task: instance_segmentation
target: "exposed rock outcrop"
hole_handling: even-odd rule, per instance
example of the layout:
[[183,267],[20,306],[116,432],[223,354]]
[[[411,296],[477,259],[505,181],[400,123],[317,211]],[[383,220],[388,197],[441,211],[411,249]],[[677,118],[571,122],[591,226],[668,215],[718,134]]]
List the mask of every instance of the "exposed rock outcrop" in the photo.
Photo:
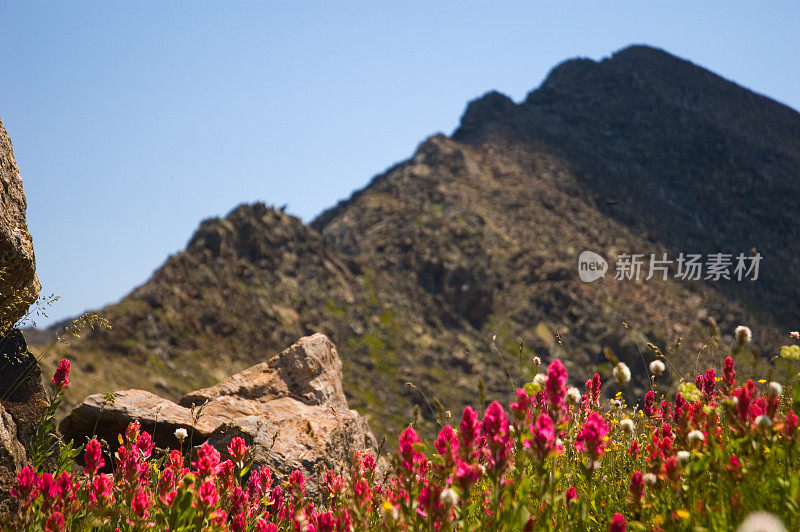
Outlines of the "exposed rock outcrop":
[[81,442],[95,433],[113,446],[129,422],[139,419],[143,429],[152,433],[157,446],[177,448],[180,444],[173,434],[178,427],[190,432],[189,442],[195,446],[207,440],[219,449],[225,459],[226,447],[234,436],[242,436],[252,449],[255,467],[268,466],[281,476],[295,469],[305,470],[309,477],[309,488],[312,493],[316,490],[317,472],[324,469],[340,470],[348,466],[355,450],[377,450],[377,443],[366,422],[358,413],[348,408],[341,382],[341,363],[334,344],[322,333],[302,338],[282,352],[211,387],[195,391],[183,397],[178,404],[141,390],[118,391],[112,403],[100,395],[90,396],[62,421],[60,427],[65,439],[73,438]]
[[[72,398],[112,389],[143,388],[173,400],[262,361],[263,350],[275,352],[311,331],[326,333],[339,347],[349,405],[364,415],[378,434],[398,434],[419,413],[418,429],[432,438],[439,410],[455,412],[479,399],[481,383],[488,398],[513,397],[514,389],[533,377],[531,354],[562,357],[578,387],[597,370],[611,378],[602,349],[610,346],[622,360],[632,361],[633,398],[651,385],[640,352],[649,340],[663,350],[676,345],[672,360],[678,368],[720,364],[723,355],[707,348],[709,317],[714,317],[727,339],[742,322],[754,329],[753,345],[763,354],[773,354],[800,319],[800,211],[793,206],[800,193],[800,114],[678,58],[648,47],[632,47],[601,61],[571,60],[558,67],[520,104],[494,92],[470,104],[456,133],[427,138],[409,159],[394,166],[308,225],[282,211],[259,204],[240,206],[224,217],[203,221],[185,250],[170,257],[148,281],[119,302],[99,311],[113,323],[113,329],[93,332],[59,351],[76,361]],[[758,280],[686,280],[676,276],[679,253],[728,254],[748,254],[754,246],[763,256]],[[590,284],[580,281],[576,264],[582,251],[593,250],[610,262],[609,275]],[[629,253],[646,255],[640,281],[614,279],[615,261]],[[648,259],[666,254],[674,262],[666,280],[658,273],[646,282]]]
[[27,203],[23,190],[23,186],[14,155],[10,137],[0,120],[0,331],[8,328],[24,315],[31,303],[36,300],[40,289],[40,285],[35,270],[35,260],[32,239],[27,227],[26,214]]

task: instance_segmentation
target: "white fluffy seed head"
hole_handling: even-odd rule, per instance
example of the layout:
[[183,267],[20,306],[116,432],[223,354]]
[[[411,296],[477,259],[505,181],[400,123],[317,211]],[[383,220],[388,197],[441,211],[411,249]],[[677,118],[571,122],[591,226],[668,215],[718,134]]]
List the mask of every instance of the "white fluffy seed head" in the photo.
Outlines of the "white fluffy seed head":
[[735,337],[738,342],[743,344],[751,342],[752,338],[752,332],[750,328],[746,326],[741,325],[735,328]]
[[688,434],[687,439],[689,445],[693,445],[697,443],[702,442],[706,439],[704,435],[700,430],[693,430]]
[[683,450],[676,452],[676,456],[679,463],[684,464],[688,462],[691,456],[689,452],[684,450]]
[[573,404],[579,404],[581,400],[581,394],[577,387],[570,387],[566,393],[566,399],[568,403]]
[[735,531],[737,532],[786,532],[787,530],[780,518],[774,514],[766,512],[751,512]]
[[534,377],[533,382],[535,384],[542,388],[545,386],[547,380],[547,376],[543,373],[539,373]]
[[447,507],[455,507],[458,503],[459,499],[458,496],[454,490],[450,488],[446,488],[441,492],[440,497],[440,501]]
[[770,428],[773,424],[772,420],[769,416],[761,415],[756,418],[755,423],[759,428],[766,429]]
[[662,375],[665,371],[665,364],[660,360],[655,360],[650,363],[649,369],[651,373],[656,376]]
[[612,372],[614,377],[619,385],[622,386],[626,385],[631,379],[631,374],[630,370],[627,365],[623,362],[619,362],[614,368]]
[[643,476],[644,483],[651,486],[656,484],[658,479],[656,475],[652,473],[648,473]]
[[635,428],[634,421],[629,418],[625,418],[620,421],[620,428],[625,432],[631,434],[634,432]]
[[175,437],[181,442],[182,442],[188,437],[188,433],[186,429],[184,428],[177,428],[174,433]]
[[781,385],[777,382],[772,381],[768,384],[766,388],[766,394],[771,397],[780,397],[783,393],[783,389]]

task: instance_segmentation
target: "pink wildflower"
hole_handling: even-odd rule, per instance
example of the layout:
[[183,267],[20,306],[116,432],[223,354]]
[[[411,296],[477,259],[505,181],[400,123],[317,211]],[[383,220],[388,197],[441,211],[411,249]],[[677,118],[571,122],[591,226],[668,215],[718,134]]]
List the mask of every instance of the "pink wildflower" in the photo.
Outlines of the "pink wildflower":
[[57,390],[61,390],[69,384],[70,362],[66,359],[62,359],[59,364],[55,372],[52,380],[52,384],[56,387]]
[[481,433],[485,441],[484,453],[492,469],[499,473],[504,472],[513,444],[509,431],[509,420],[501,404],[497,401],[493,401],[486,410],[481,428]]
[[197,462],[192,462],[192,466],[195,467],[200,476],[207,476],[216,474],[218,466],[220,462],[220,454],[215,447],[206,442],[205,441],[198,451]]
[[85,465],[84,472],[88,475],[93,475],[97,473],[99,469],[105,465],[105,462],[102,456],[102,450],[101,445],[96,438],[91,440],[86,444],[84,452],[84,461]]
[[575,445],[576,449],[583,452],[587,452],[592,459],[596,459],[603,455],[606,445],[604,439],[608,432],[608,425],[604,418],[596,412],[590,412],[577,437]]
[[56,511],[50,515],[46,521],[44,528],[45,532],[60,532],[64,529],[65,523],[64,518],[61,512]]
[[466,406],[463,411],[459,432],[460,442],[460,451],[461,455],[464,459],[471,460],[477,449],[480,445],[480,422],[477,414],[471,406]]
[[645,494],[645,483],[643,477],[643,473],[637,470],[632,473],[630,483],[630,490],[633,501],[637,503],[641,502],[644,498]]
[[140,489],[136,493],[133,498],[131,504],[131,509],[135,515],[141,519],[146,519],[149,513],[149,509],[152,503],[146,492]]
[[11,489],[11,494],[21,501],[25,502],[36,497],[36,489],[37,479],[35,471],[30,466],[24,466],[17,475],[16,478],[17,483],[15,487]]
[[626,521],[623,515],[618,512],[613,515],[613,517],[609,527],[609,532],[626,532]]
[[207,509],[213,507],[219,501],[219,495],[217,492],[215,482],[212,480],[206,480],[201,485],[197,493],[198,500],[201,506]]
[[227,448],[232,460],[235,462],[242,462],[245,456],[248,449],[244,439],[240,437],[234,437],[231,441]]
[[567,490],[565,494],[565,501],[568,507],[573,501],[577,500],[577,494],[576,490],[574,486],[570,486]]

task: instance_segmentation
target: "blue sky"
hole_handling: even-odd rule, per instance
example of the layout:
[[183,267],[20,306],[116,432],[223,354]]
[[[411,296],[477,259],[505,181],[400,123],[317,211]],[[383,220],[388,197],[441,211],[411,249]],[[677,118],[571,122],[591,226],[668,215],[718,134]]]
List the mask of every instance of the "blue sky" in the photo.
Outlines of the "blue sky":
[[116,301],[145,280],[169,255],[182,249],[201,219],[225,214],[240,203],[260,200],[278,206],[288,203],[288,211],[307,221],[396,162],[410,157],[419,141],[436,132],[452,133],[468,101],[494,88],[519,101],[560,61],[578,56],[600,59],[631,43],[656,45],[792,107],[800,109],[800,2],[483,1],[247,2],[45,2],[4,0],[0,2],[0,116],[11,135],[28,200],[28,219],[44,291],[63,297],[50,311],[47,323]]

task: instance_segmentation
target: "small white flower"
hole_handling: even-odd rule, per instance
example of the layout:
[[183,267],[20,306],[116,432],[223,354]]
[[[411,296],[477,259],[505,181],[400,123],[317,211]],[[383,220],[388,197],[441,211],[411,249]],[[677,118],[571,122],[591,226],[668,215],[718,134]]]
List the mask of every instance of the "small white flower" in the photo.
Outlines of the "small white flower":
[[646,484],[651,486],[656,484],[658,479],[656,475],[652,473],[648,473],[642,476],[645,483]]
[[688,434],[687,439],[689,445],[694,445],[695,443],[704,442],[705,438],[704,434],[699,430],[693,430]]
[[763,429],[767,429],[772,427],[773,423],[771,418],[765,415],[761,415],[756,418],[755,422],[758,427]]
[[766,388],[766,394],[771,397],[780,397],[783,393],[783,389],[781,385],[777,382],[772,381],[768,384]]
[[689,460],[691,456],[689,452],[684,450],[683,450],[676,452],[676,455],[678,462],[682,464],[686,464]]
[[188,431],[184,428],[177,428],[174,433],[175,437],[182,443],[188,436]]
[[649,369],[651,373],[656,376],[659,376],[663,374],[666,368],[664,363],[660,360],[655,360],[650,363]]
[[774,514],[766,512],[754,512],[749,514],[736,530],[736,532],[786,532],[786,528],[780,518]]
[[797,340],[800,339],[800,332],[796,331],[791,331],[789,334],[790,337]]
[[752,333],[750,327],[740,325],[740,326],[736,327],[735,332],[735,337],[738,342],[743,344],[751,342],[752,338]]
[[566,399],[568,403],[573,404],[579,404],[581,400],[581,394],[577,387],[570,387],[566,393]]
[[634,432],[635,428],[634,421],[629,418],[625,418],[620,421],[620,428],[625,432],[631,434]]
[[534,377],[533,382],[533,383],[541,388],[545,386],[547,380],[547,376],[543,373],[539,373]]
[[536,367],[540,366],[542,362],[540,357],[538,356],[534,356],[532,360],[534,365],[538,366]]
[[447,507],[454,507],[458,504],[459,500],[458,496],[454,490],[450,488],[446,488],[441,492],[440,497],[440,501]]
[[619,362],[614,368],[612,372],[614,377],[619,385],[622,386],[626,385],[631,379],[631,374],[630,370],[627,365],[623,362]]

